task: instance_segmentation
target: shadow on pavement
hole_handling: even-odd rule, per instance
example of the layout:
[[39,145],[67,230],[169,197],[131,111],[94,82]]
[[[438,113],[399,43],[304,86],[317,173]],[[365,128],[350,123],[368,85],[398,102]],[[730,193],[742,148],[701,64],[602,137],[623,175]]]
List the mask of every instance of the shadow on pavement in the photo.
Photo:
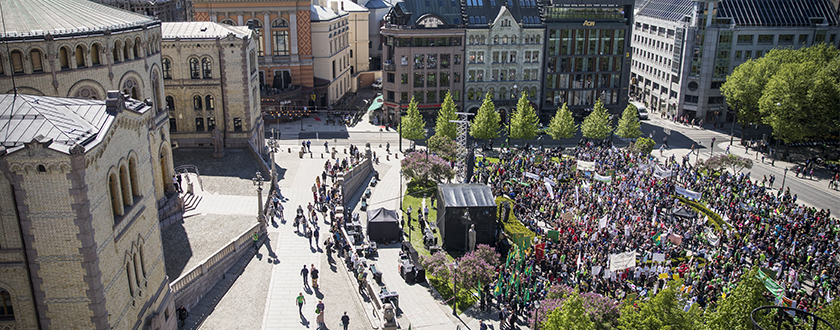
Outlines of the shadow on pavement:
[[161,232],[161,238],[164,245],[164,251],[178,251],[178,253],[171,253],[166,255],[165,262],[166,274],[173,281],[181,276],[187,263],[193,255],[193,253],[188,236],[183,225],[183,220],[169,226]]

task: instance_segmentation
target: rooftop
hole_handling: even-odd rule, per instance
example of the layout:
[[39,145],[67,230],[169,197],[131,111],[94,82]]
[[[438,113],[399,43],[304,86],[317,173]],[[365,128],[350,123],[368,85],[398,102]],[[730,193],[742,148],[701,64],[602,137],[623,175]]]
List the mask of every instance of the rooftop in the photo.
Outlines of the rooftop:
[[741,26],[812,26],[823,24],[830,26],[838,26],[838,20],[837,11],[833,6],[830,0],[722,0],[718,7],[717,18],[728,17],[732,18],[734,24]]
[[658,18],[673,21],[682,21],[686,15],[691,16],[694,4],[694,0],[648,0],[636,10],[636,15]]
[[162,39],[172,39],[176,38],[187,39],[207,39],[224,38],[231,34],[235,35],[238,38],[246,38],[251,32],[247,26],[231,26],[213,22],[195,21],[193,22],[162,22],[161,27]]
[[[97,100],[51,97],[17,94],[0,94],[0,142],[8,153],[23,149],[25,144],[37,140],[42,143],[51,142],[47,148],[67,154],[77,144],[88,150],[99,143],[110,126],[116,114],[106,112],[106,100]],[[147,111],[151,107],[139,101],[130,99],[125,99],[125,108],[140,113]]]
[[56,36],[82,34],[107,30],[114,31],[139,27],[159,23],[157,19],[149,17],[86,0],[0,0],[3,9],[2,16],[5,27],[0,24],[0,38],[15,38],[51,35]]

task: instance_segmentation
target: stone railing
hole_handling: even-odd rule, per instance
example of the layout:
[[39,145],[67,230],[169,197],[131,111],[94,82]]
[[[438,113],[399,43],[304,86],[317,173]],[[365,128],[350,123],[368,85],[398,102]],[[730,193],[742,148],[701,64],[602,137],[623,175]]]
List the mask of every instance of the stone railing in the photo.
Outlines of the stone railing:
[[247,251],[249,251],[252,243],[252,236],[255,232],[260,236],[262,231],[261,225],[257,223],[212,255],[203,261],[188,272],[181,276],[170,284],[170,288],[176,300],[176,305],[183,305],[190,309],[193,306],[219,281],[234,263]]

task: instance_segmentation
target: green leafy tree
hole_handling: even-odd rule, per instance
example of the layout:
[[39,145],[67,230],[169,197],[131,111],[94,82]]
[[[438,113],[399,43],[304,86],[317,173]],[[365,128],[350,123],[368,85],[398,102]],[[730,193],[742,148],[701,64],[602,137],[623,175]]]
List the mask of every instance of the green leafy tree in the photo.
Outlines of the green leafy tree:
[[575,294],[563,303],[562,307],[553,310],[548,316],[545,322],[542,323],[541,329],[550,330],[596,330],[595,324],[586,313],[583,302],[580,295]]
[[840,299],[834,299],[831,303],[816,310],[815,314],[820,317],[832,324],[835,328],[840,326]]
[[574,121],[572,114],[565,102],[562,107],[558,109],[555,115],[550,122],[547,131],[550,136],[555,140],[566,139],[573,137],[578,128]]
[[625,330],[649,330],[672,329],[689,330],[702,328],[702,317],[697,308],[693,308],[688,313],[683,310],[684,304],[680,303],[679,297],[674,290],[670,288],[666,288],[659,292],[650,300],[646,302],[640,301],[635,304],[626,304],[624,307],[618,320],[618,329]]
[[432,152],[438,155],[442,158],[450,161],[455,159],[457,155],[457,143],[453,140],[445,136],[436,134],[430,138],[427,143],[430,152]]
[[581,127],[581,130],[584,137],[592,139],[601,140],[605,139],[613,130],[608,113],[601,100],[599,98],[595,104],[592,112],[585,118]]
[[635,152],[639,152],[647,156],[653,149],[655,145],[655,141],[649,138],[642,137],[639,138],[632,144],[630,146],[631,151]]
[[457,123],[450,122],[450,120],[457,120],[458,118],[456,114],[456,107],[449,91],[448,90],[440,109],[436,119],[435,134],[447,137],[450,141],[456,139],[457,135]]
[[758,277],[758,268],[754,267],[742,275],[735,289],[723,299],[719,301],[718,305],[713,312],[707,312],[706,317],[706,325],[708,330],[752,330],[753,326],[750,316],[751,312],[756,308],[773,303],[764,297],[765,288],[763,283]]
[[425,131],[424,127],[425,122],[419,112],[418,104],[412,96],[406,116],[402,116],[399,131],[402,138],[413,140],[420,140],[425,138]]
[[485,98],[475,117],[472,121],[470,127],[470,135],[477,139],[485,139],[487,140],[499,137],[500,119],[500,114],[496,111],[489,92],[485,96]]
[[622,116],[619,121],[616,134],[623,138],[632,139],[636,139],[640,137],[642,133],[638,116],[638,110],[636,106],[632,104],[628,104],[628,105],[623,112]]
[[511,138],[518,139],[533,139],[537,135],[539,127],[539,120],[533,108],[527,98],[527,93],[523,93],[518,102],[515,112],[513,112],[510,123]]

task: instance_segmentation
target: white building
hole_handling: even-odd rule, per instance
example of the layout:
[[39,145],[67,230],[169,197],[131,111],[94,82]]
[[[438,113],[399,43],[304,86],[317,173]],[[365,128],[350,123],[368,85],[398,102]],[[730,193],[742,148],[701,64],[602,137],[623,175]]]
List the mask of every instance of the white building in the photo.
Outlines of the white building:
[[341,9],[341,1],[313,0],[310,17],[312,29],[313,58],[314,62],[315,92],[320,95],[326,94],[326,98],[321,98],[319,106],[329,106],[338,102],[351,88],[350,57],[349,20],[350,16],[348,12]]
[[720,88],[736,66],[752,58],[758,58],[775,48],[789,47],[798,48],[824,42],[837,46],[840,32],[836,7],[830,0],[799,1],[785,0],[771,2],[756,0],[695,1],[688,0],[651,0],[637,3],[632,41],[631,95],[643,102],[653,111],[702,119],[707,122],[733,121],[735,109],[728,109]]

